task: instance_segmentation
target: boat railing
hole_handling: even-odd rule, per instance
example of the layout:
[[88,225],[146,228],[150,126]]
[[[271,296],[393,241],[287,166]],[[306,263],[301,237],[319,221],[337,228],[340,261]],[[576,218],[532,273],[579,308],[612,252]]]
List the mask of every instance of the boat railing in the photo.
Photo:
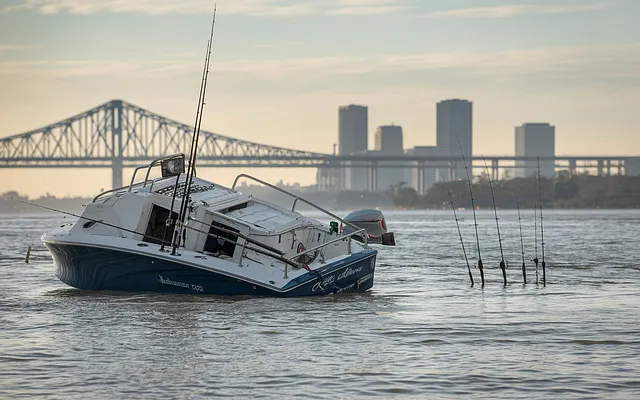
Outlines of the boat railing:
[[285,194],[293,198],[294,199],[292,207],[292,211],[294,211],[298,201],[302,202],[310,206],[339,221],[344,225],[352,227],[355,231],[354,233],[364,232],[363,237],[366,248],[367,246],[367,235],[365,230],[341,218],[327,210],[319,206],[314,203],[296,195],[286,190],[279,187],[247,174],[239,174],[235,179],[231,188],[234,190],[240,178],[246,178],[264,185],[270,188]]
[[163,161],[172,159],[180,157],[184,158],[186,156],[182,153],[175,154],[155,159],[150,164],[136,167],[132,176],[129,187],[129,193],[134,186],[134,182],[138,171],[146,168],[147,170],[143,183],[142,187],[144,188],[149,180],[150,171],[154,167],[160,165]]
[[[350,241],[352,236],[364,233],[366,237],[366,229],[361,229],[345,235],[341,235],[331,240],[316,246],[312,247],[301,252],[289,258],[289,260],[293,260],[298,257],[305,255],[309,253],[314,252],[336,242],[341,241],[346,241],[344,240]],[[348,247],[348,254],[352,253],[351,252],[350,244]],[[365,240],[365,247],[367,246],[366,239]]]
[[[102,192],[96,196],[93,200],[93,202],[95,202],[102,197],[108,194],[112,193],[121,192],[125,192],[130,191],[131,185],[127,185],[119,188],[110,189]],[[142,186],[143,182],[139,182],[132,187],[141,186]]]
[[[351,241],[353,236],[364,233],[364,244],[365,248],[368,248],[365,229],[361,229],[345,235],[341,235],[329,241],[314,247],[307,249],[288,258],[288,261],[294,261],[303,266],[302,256],[304,256],[311,252],[315,253],[319,252],[321,256],[321,263],[324,263],[324,249],[328,246],[334,243],[341,241],[347,241],[347,254],[351,254]],[[289,265],[285,262],[284,269],[284,278],[287,279],[288,277],[288,269]],[[315,259],[316,256],[312,257]]]
[[[179,153],[173,155],[167,156],[153,160],[150,164],[140,166],[136,167],[133,174],[129,185],[104,191],[97,195],[92,201],[95,202],[102,197],[107,194],[122,191],[131,192],[135,188],[140,186],[144,189],[149,181],[149,177],[151,169],[156,166],[160,165],[162,161],[179,157],[184,157],[184,153]],[[145,179],[146,180],[135,183],[135,179],[138,171],[147,168]],[[152,185],[158,180],[163,178],[157,178],[152,180]]]

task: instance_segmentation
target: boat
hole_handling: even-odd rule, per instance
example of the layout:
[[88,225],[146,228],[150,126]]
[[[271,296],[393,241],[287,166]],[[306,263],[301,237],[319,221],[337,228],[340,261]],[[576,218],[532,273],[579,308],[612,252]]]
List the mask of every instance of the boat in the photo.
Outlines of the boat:
[[[43,235],[42,240],[53,256],[55,275],[65,284],[82,290],[179,293],[225,295],[310,296],[349,292],[364,292],[373,287],[377,251],[369,246],[367,228],[343,219],[315,204],[267,182],[245,174],[238,175],[230,188],[196,177],[196,164],[215,22],[215,8],[197,109],[193,136],[188,161],[184,153],[167,155],[135,169],[129,185],[100,193],[84,209],[75,222],[63,225]],[[291,206],[276,205],[235,190],[239,179],[251,180],[286,194],[293,200]],[[295,208],[302,202],[321,212],[330,220],[328,224],[302,215]],[[143,179],[135,181],[139,171],[145,171]],[[340,232],[339,225],[350,228],[350,232]]]
[[[365,229],[281,188],[246,174],[239,175],[230,188],[195,177],[186,196],[187,175],[171,172],[170,163],[185,165],[185,155],[179,154],[156,160],[135,170],[128,186],[100,193],[88,204],[77,221],[63,225],[43,235],[42,240],[53,256],[56,277],[68,285],[82,290],[181,293],[220,295],[310,296],[349,292],[365,292],[373,287],[377,252],[368,242],[369,236]],[[245,178],[291,196],[291,207],[283,207],[243,193],[235,189],[239,180]],[[302,215],[296,209],[303,202],[320,212],[331,221],[327,224]],[[177,223],[179,210],[187,198],[185,224]],[[150,180],[152,169],[162,167],[162,176]],[[135,183],[137,172],[146,169],[145,178]],[[338,224],[350,227],[350,232],[339,232]]]

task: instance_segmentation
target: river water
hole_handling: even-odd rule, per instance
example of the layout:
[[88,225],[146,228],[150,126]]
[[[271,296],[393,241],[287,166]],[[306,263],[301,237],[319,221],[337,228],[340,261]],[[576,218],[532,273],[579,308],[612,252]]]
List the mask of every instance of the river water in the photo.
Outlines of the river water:
[[[545,256],[548,263],[546,286],[522,283],[520,245],[517,213],[499,210],[505,257],[509,262],[509,286],[503,287],[498,264],[500,256],[493,212],[479,212],[480,243],[486,271],[487,285],[471,287],[452,214],[444,211],[387,212],[388,227],[396,233],[397,247],[380,248],[373,291],[364,294],[292,299],[203,297],[150,294],[94,293],[68,288],[53,276],[51,259],[38,236],[68,219],[55,216],[22,215],[0,217],[0,398],[24,397],[77,399],[96,398],[349,398],[486,398],[491,399],[572,398],[640,399],[640,211],[550,211],[545,214]],[[472,264],[476,253],[471,211],[460,211],[461,226]],[[526,260],[534,254],[533,218],[529,209],[523,217]],[[27,246],[33,246],[30,264],[23,263]],[[530,282],[535,281],[535,268],[527,261]]]

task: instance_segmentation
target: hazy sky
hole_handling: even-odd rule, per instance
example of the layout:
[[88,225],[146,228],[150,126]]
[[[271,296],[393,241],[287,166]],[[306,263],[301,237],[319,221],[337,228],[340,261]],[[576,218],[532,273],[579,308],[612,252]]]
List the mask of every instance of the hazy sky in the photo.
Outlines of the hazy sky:
[[[555,125],[557,154],[587,155],[600,154],[640,155],[640,5],[640,1],[546,0],[513,1],[497,0],[219,0],[212,66],[203,128],[233,137],[298,149],[329,153],[337,139],[338,105],[352,103],[369,105],[370,149],[376,126],[393,122],[403,126],[405,147],[435,144],[435,102],[445,98],[465,98],[474,101],[474,154],[514,154],[514,127],[524,122],[549,122]],[[0,138],[49,124],[117,97],[171,118],[192,124],[196,106],[201,70],[210,22],[211,0],[0,0]],[[0,169],[1,192],[13,188],[32,195],[47,191],[56,194],[90,194],[110,184],[110,170],[60,171]],[[313,182],[315,170],[257,171],[258,175],[271,180]],[[228,184],[231,176],[243,171],[209,170],[201,174]]]

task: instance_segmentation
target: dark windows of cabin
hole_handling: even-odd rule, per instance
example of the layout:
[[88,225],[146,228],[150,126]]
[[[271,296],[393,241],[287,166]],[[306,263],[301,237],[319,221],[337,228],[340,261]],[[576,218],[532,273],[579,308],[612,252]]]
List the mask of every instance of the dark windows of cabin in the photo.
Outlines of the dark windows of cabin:
[[211,224],[208,236],[203,250],[206,252],[233,257],[238,237],[238,230],[232,228],[214,221]]
[[[169,210],[154,204],[151,213],[143,241],[156,244],[161,244],[163,239],[167,241],[167,243],[171,241],[172,236],[172,232],[170,232],[170,226],[167,228],[167,220],[169,217]],[[176,220],[178,216],[176,212],[172,212],[172,218]],[[167,232],[165,237],[165,231]]]

